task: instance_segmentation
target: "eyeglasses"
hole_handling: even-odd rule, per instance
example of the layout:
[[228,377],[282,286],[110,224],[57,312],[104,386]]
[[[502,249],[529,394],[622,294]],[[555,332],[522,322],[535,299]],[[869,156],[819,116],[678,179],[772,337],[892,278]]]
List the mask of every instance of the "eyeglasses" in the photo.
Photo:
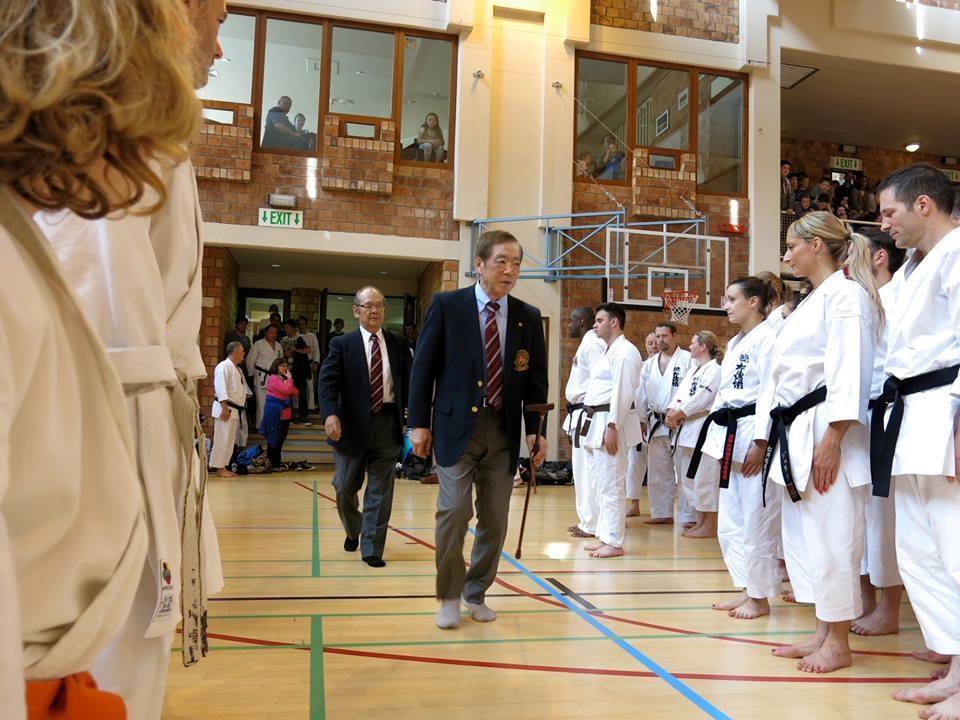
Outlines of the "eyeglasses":
[[363,304],[359,304],[355,303],[355,307],[361,308],[369,312],[375,310],[381,311],[385,309],[385,303],[372,303],[368,302]]

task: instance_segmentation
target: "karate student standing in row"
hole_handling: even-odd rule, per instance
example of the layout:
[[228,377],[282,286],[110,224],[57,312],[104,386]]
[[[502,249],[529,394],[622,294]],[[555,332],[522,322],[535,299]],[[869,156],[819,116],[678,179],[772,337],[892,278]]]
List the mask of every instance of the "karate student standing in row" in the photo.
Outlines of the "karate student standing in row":
[[950,182],[936,167],[914,164],[889,175],[878,187],[883,227],[900,247],[914,252],[891,282],[892,298],[883,401],[890,403],[884,434],[878,438],[879,426],[874,424],[874,492],[882,492],[891,472],[895,488],[897,557],[899,569],[927,645],[934,652],[952,657],[946,676],[922,688],[895,692],[895,699],[917,703],[938,703],[920,712],[920,717],[960,718],[960,521],[960,487],[957,482],[960,445],[960,380],[957,375],[960,359],[960,233],[951,217],[954,195]]
[[575,491],[575,501],[578,523],[568,528],[568,533],[575,538],[591,538],[595,536],[597,515],[596,498],[590,479],[587,450],[581,445],[578,429],[582,427],[584,414],[583,403],[593,366],[606,351],[606,343],[597,336],[593,329],[595,319],[593,308],[581,307],[572,311],[568,325],[568,337],[581,340],[574,357],[565,390],[567,405],[567,416],[564,423],[564,429],[569,435],[572,445],[572,461]]
[[702,460],[693,478],[687,478],[687,471],[701,429],[717,394],[720,378],[720,366],[723,356],[718,339],[713,332],[701,331],[694,334],[689,347],[693,362],[678,390],[667,414],[666,424],[677,433],[677,445],[674,455],[675,469],[687,507],[693,507],[697,513],[697,525],[682,532],[685,537],[706,538],[717,537],[718,484],[719,466],[712,457]]
[[245,377],[240,368],[244,358],[244,347],[238,340],[226,345],[227,357],[216,366],[214,373],[215,398],[211,412],[214,419],[214,437],[208,465],[216,471],[218,477],[231,478],[237,476],[227,467],[237,445],[245,446],[248,433],[246,422],[245,404],[251,392],[247,386]]
[[850,233],[838,219],[828,212],[813,212],[794,222],[788,230],[786,260],[796,275],[811,280],[813,290],[790,317],[777,338],[771,364],[770,380],[764,383],[757,404],[756,439],[768,438],[766,474],[783,487],[784,551],[796,601],[815,604],[818,628],[807,641],[774,649],[775,656],[799,658],[798,670],[823,674],[852,664],[848,635],[852,621],[862,614],[859,578],[864,545],[864,511],[870,483],[870,451],[866,422],[875,343],[883,314],[870,266],[870,249],[865,237]]
[[[628,449],[627,492],[628,504],[627,517],[637,517],[641,515],[639,504],[644,480],[647,474],[648,462],[648,444],[643,441]],[[658,352],[659,345],[655,333],[651,332],[645,337],[645,357],[644,364],[648,363]],[[640,409],[639,396],[635,406]],[[641,378],[644,372],[641,366]]]
[[737,619],[753,619],[770,613],[769,598],[779,594],[781,584],[778,568],[777,550],[781,534],[781,506],[779,492],[767,491],[765,500],[759,475],[764,453],[763,443],[754,442],[756,402],[765,379],[774,341],[773,327],[764,320],[764,313],[773,296],[770,286],[758,277],[745,277],[735,281],[726,289],[725,308],[729,322],[740,327],[740,332],[728,342],[721,368],[720,386],[709,418],[702,448],[704,454],[720,461],[720,480],[718,534],[722,555],[735,587],[743,589],[743,594],[730,601],[714,604],[713,609],[725,611]]
[[626,517],[626,487],[627,449],[641,440],[640,424],[634,406],[642,362],[639,350],[624,337],[625,311],[615,303],[603,303],[597,307],[594,328],[596,334],[608,347],[593,365],[584,401],[584,410],[587,416],[581,431],[581,444],[587,448],[591,482],[596,498],[597,516],[596,541],[584,547],[594,558],[605,558],[623,555]]
[[[671,430],[665,423],[666,413],[691,362],[690,352],[677,347],[677,328],[672,322],[661,322],[654,328],[660,352],[644,364],[637,401],[637,407],[643,426],[643,432],[648,448],[648,488],[651,517],[646,524],[673,524],[677,480],[671,452]],[[691,510],[687,510],[681,494],[678,516],[681,522],[689,522],[692,527],[696,521]]]
[[[864,560],[861,569],[861,591],[864,614],[853,623],[852,632],[861,635],[877,635],[892,634],[899,631],[899,617],[903,586],[897,564],[895,534],[895,498],[871,495],[866,504],[866,527]],[[876,344],[871,390],[871,404],[881,393],[886,377],[884,372],[889,328],[889,318],[893,308],[892,286],[890,281],[905,259],[905,250],[897,248],[889,234],[869,227],[863,233],[870,244],[872,256],[872,270],[888,322],[884,325],[883,334]],[[880,601],[875,595],[880,588]]]
[[270,369],[274,361],[284,356],[284,350],[278,339],[278,331],[277,326],[271,324],[266,327],[264,337],[254,342],[246,361],[248,374],[254,377],[254,386],[257,402],[256,427],[260,427],[267,395],[267,381],[270,374]]

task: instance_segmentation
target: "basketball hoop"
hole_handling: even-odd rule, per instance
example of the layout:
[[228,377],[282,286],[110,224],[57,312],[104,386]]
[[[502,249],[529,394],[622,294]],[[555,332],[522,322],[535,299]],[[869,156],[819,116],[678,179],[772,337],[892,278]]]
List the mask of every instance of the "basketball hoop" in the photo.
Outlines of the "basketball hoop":
[[697,293],[682,291],[665,290],[662,295],[664,306],[671,310],[671,320],[680,324],[687,325],[690,313],[699,296]]

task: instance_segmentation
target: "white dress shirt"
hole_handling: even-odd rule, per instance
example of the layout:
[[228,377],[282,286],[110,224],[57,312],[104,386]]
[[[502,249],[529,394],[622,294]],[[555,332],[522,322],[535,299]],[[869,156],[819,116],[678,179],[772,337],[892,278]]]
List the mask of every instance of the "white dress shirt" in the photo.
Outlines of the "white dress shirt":
[[[383,384],[383,403],[396,403],[390,363],[384,336],[382,328],[375,334],[380,347],[382,362]],[[360,331],[363,339],[368,375],[371,367],[372,349],[371,337],[375,337],[362,326],[360,326]]]

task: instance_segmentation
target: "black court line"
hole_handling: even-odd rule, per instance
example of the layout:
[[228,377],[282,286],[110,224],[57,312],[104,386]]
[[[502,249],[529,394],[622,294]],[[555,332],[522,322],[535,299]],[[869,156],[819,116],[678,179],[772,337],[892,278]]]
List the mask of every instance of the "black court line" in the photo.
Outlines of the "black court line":
[[[359,600],[412,599],[435,599],[435,594],[408,594],[404,595],[353,595],[343,596],[321,595],[229,597],[210,597],[207,602],[243,601],[316,600]],[[601,591],[580,593],[580,596],[632,596],[655,595],[686,595],[709,594],[736,594],[743,591],[729,589],[715,590],[708,590],[639,591]],[[487,593],[485,597],[514,598],[526,596],[545,597],[550,597],[549,593],[531,593],[519,596],[515,593]]]
[[547,577],[546,580],[555,586],[563,595],[568,597],[580,604],[586,609],[590,611],[598,611],[599,609],[594,605],[555,578]]

